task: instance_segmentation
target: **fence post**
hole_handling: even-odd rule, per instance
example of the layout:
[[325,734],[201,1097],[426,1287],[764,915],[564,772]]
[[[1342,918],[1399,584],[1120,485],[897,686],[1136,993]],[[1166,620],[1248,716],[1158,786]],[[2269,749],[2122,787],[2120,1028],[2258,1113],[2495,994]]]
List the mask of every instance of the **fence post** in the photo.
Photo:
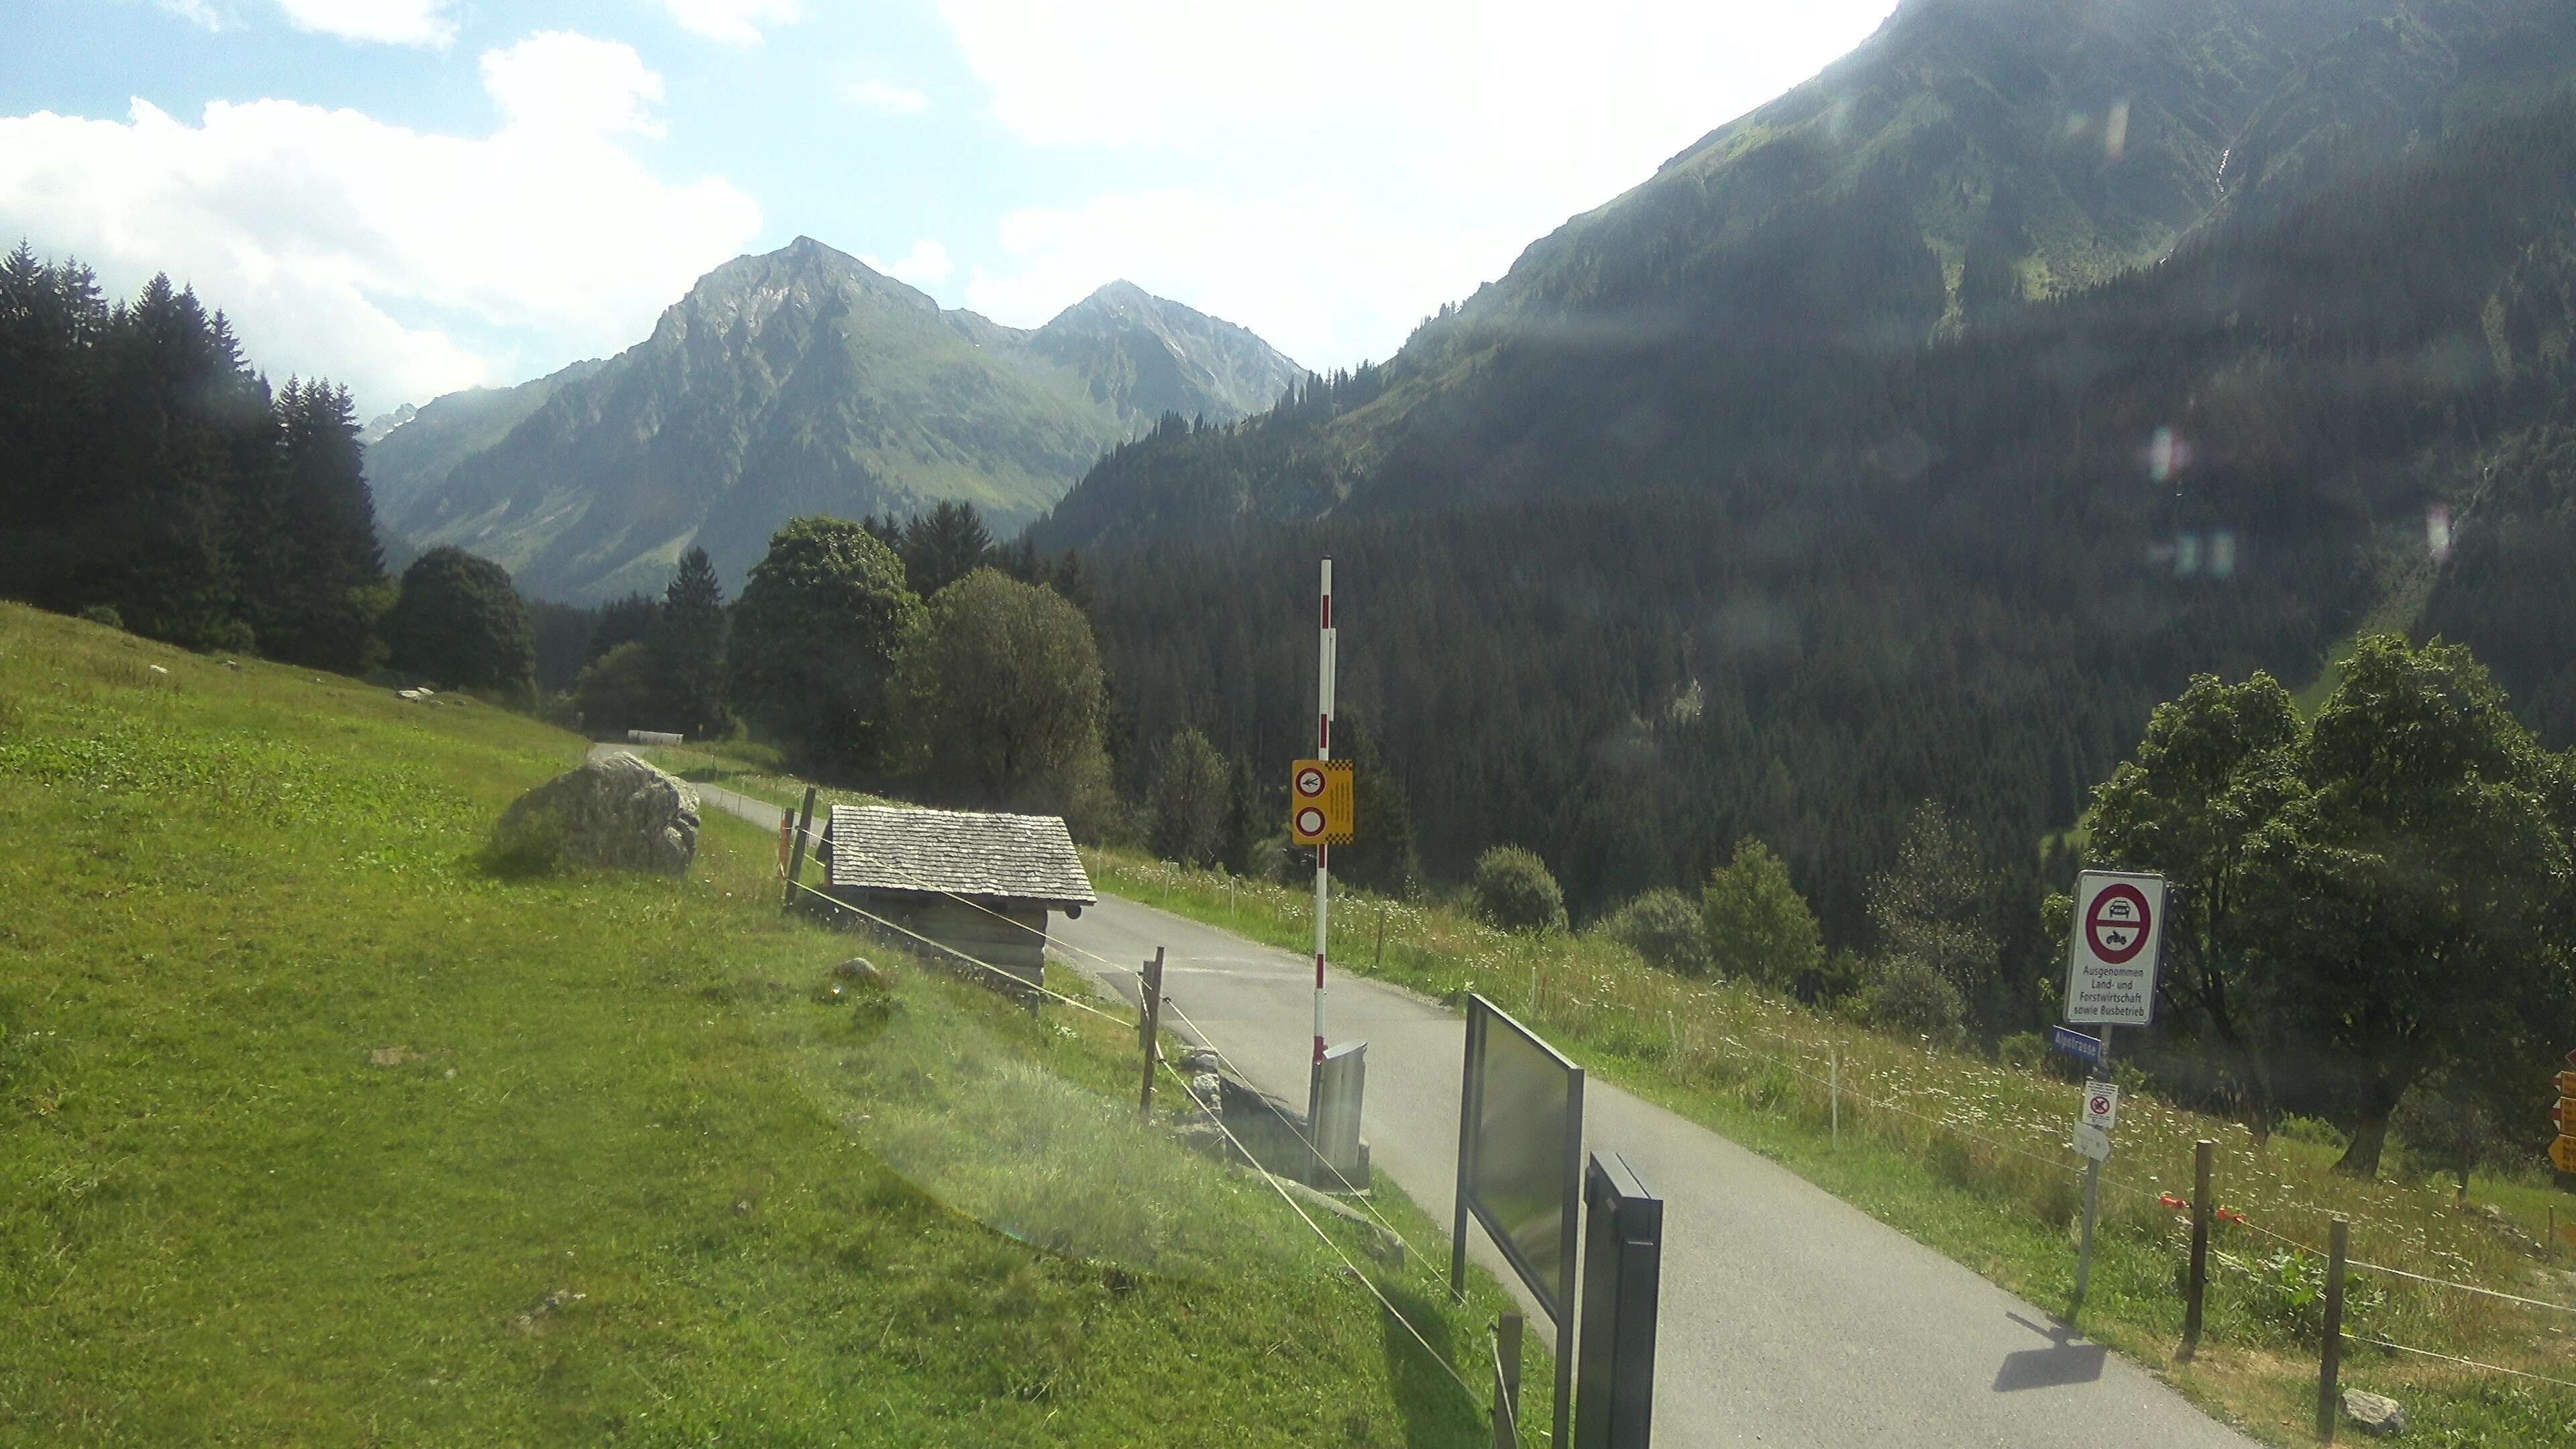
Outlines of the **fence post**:
[[2346,1264],[2348,1251],[2349,1221],[2338,1218],[2332,1223],[2327,1284],[2317,1422],[2319,1443],[2332,1445],[2340,1413],[2339,1374]]
[[796,836],[789,866],[782,904],[783,908],[792,906],[801,881],[802,871],[810,837],[811,825],[817,794],[816,787],[809,786],[805,793],[802,814],[796,828]]
[[1492,1423],[1494,1449],[1519,1449],[1520,1440],[1517,1431],[1520,1401],[1523,1319],[1518,1312],[1506,1312],[1496,1320],[1497,1354]]
[[1140,998],[1140,1031],[1143,1053],[1143,1076],[1140,1103],[1140,1119],[1150,1122],[1156,1070],[1160,1061],[1158,1033],[1165,950],[1159,946],[1154,957],[1142,965]]
[[1837,1151],[1839,1147],[1839,1043],[1829,1046],[1829,1096],[1831,1124],[1831,1146]]
[[2215,1140],[2201,1139],[2196,1142],[2192,1228],[2183,1337],[2177,1359],[2188,1361],[2194,1356],[2203,1331],[2208,1249],[2212,1217],[2212,1186]]

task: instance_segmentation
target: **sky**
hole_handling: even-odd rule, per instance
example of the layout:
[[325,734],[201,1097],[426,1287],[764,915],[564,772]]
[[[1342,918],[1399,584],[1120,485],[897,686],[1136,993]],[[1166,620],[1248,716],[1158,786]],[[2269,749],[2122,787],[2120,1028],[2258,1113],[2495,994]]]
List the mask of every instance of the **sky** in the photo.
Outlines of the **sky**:
[[1013,326],[1033,327],[1115,278],[1249,327],[1305,366],[1326,371],[1389,355],[1421,318],[1503,273],[1526,244],[1633,186],[1706,133],[1813,74],[1879,26],[1894,0],[1306,0],[1302,5],[1187,0],[11,0],[10,42],[0,55],[0,247],[24,238],[45,258],[79,257],[119,296],[163,271],[230,316],[252,360],[275,378],[325,376],[351,387],[363,416],[470,386],[509,384],[634,345],[699,276],[728,259],[811,235],[929,293]]

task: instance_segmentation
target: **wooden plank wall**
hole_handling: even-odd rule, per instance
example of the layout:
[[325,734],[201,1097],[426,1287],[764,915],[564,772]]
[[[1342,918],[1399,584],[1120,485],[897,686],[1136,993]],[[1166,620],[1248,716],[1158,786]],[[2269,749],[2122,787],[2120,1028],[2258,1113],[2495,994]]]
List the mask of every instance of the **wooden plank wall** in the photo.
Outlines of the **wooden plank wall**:
[[1042,983],[1044,934],[1047,924],[1047,910],[1024,902],[983,903],[988,909],[949,899],[925,901],[911,898],[863,895],[853,892],[853,904],[975,960],[1011,973],[1031,984]]

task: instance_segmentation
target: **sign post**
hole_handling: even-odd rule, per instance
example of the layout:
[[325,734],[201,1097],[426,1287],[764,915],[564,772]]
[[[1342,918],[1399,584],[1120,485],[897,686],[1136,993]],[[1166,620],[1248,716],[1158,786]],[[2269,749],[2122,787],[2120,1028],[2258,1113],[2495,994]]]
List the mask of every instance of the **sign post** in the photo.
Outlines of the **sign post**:
[[1315,967],[1310,1067],[1309,1132],[1313,1131],[1322,1106],[1322,1075],[1326,1053],[1326,966],[1328,946],[1329,845],[1353,840],[1354,799],[1351,762],[1332,760],[1331,751],[1336,689],[1338,634],[1333,615],[1331,558],[1321,560],[1319,604],[1318,726],[1315,757],[1294,762],[1291,773],[1290,831],[1293,843],[1315,849],[1314,961]]
[[2098,1214],[2101,1167],[2111,1153],[2111,1132],[2116,1120],[2118,1089],[2110,1079],[2112,1028],[2117,1025],[2146,1026],[2152,1024],[2167,884],[2161,875],[2088,871],[2078,877],[2065,1004],[2067,1023],[2100,1025],[2102,1033],[2092,1058],[2100,1079],[2089,1082],[2075,1134],[2075,1147],[2087,1160],[2081,1239],[2070,1320],[2080,1313],[2088,1288]]

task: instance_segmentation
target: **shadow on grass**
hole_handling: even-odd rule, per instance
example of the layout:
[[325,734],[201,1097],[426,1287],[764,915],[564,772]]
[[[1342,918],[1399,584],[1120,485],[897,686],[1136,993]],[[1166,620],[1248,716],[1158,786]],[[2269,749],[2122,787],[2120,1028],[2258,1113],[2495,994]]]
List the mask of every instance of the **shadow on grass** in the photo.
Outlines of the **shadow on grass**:
[[[1407,1446],[1490,1446],[1492,1439],[1487,1414],[1399,1320],[1382,1314],[1383,1349],[1396,1402],[1404,1422]],[[1409,1282],[1380,1280],[1379,1288],[1438,1354],[1473,1383],[1489,1380],[1491,1352],[1480,1335],[1468,1334],[1463,1342],[1444,1304]]]

